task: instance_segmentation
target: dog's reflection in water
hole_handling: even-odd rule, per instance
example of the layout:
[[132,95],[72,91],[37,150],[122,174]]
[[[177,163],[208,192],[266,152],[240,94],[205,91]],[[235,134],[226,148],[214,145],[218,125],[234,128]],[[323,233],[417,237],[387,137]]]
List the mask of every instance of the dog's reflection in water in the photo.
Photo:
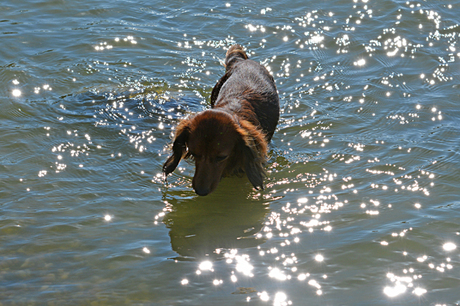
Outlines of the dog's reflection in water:
[[[269,212],[269,205],[265,202],[260,200],[248,199],[248,193],[242,192],[232,192],[223,188],[208,197],[191,197],[182,200],[176,196],[172,197],[166,196],[165,201],[169,203],[171,211],[165,215],[163,221],[169,229],[172,249],[181,256],[177,259],[185,260],[189,259],[218,258],[222,256],[217,250],[222,249],[245,248],[254,247],[265,242],[264,238],[257,238],[256,234],[260,232],[264,224],[265,217]],[[235,185],[244,185],[238,183],[236,178],[230,178],[225,180],[235,181]],[[249,183],[245,189],[250,191]],[[240,190],[245,188],[241,186]]]

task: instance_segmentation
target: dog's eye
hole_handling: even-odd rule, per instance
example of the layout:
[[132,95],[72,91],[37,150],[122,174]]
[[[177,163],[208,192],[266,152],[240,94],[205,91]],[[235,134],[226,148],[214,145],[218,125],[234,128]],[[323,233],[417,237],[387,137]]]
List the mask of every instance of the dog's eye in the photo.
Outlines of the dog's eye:
[[216,162],[220,162],[226,159],[228,156],[217,156],[216,158]]

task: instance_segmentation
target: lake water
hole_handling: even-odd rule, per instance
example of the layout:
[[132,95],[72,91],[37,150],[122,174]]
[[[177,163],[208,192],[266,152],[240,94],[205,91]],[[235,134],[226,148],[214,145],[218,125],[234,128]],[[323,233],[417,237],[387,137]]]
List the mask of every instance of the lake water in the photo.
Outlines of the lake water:
[[[326,1],[125,1],[7,0],[0,3],[0,104],[0,301],[2,305],[455,305],[460,305],[460,13],[459,1],[336,0]],[[199,198],[190,187],[195,166],[184,160],[166,183],[161,173],[177,123],[189,114],[209,108],[210,91],[224,72],[222,64],[227,48],[235,42],[245,47],[251,58],[265,65],[274,75],[281,99],[281,119],[271,144],[264,191],[255,191],[246,177],[223,178],[214,194]]]

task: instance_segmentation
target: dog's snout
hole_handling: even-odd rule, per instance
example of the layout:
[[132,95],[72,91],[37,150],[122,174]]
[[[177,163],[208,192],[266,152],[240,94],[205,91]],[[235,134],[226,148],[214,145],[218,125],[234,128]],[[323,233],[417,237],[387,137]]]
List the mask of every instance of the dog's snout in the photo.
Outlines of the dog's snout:
[[204,188],[200,187],[202,188],[195,188],[195,192],[200,196],[204,196],[208,195],[211,191],[211,189],[209,188]]

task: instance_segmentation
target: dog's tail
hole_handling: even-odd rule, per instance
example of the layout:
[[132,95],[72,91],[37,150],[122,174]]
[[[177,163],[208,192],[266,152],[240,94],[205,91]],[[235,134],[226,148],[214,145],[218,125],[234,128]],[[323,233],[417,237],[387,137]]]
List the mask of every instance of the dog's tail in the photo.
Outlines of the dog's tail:
[[248,59],[248,57],[246,53],[243,49],[243,47],[238,44],[233,44],[228,50],[226,54],[225,66],[229,66],[230,63],[238,58],[243,59]]

